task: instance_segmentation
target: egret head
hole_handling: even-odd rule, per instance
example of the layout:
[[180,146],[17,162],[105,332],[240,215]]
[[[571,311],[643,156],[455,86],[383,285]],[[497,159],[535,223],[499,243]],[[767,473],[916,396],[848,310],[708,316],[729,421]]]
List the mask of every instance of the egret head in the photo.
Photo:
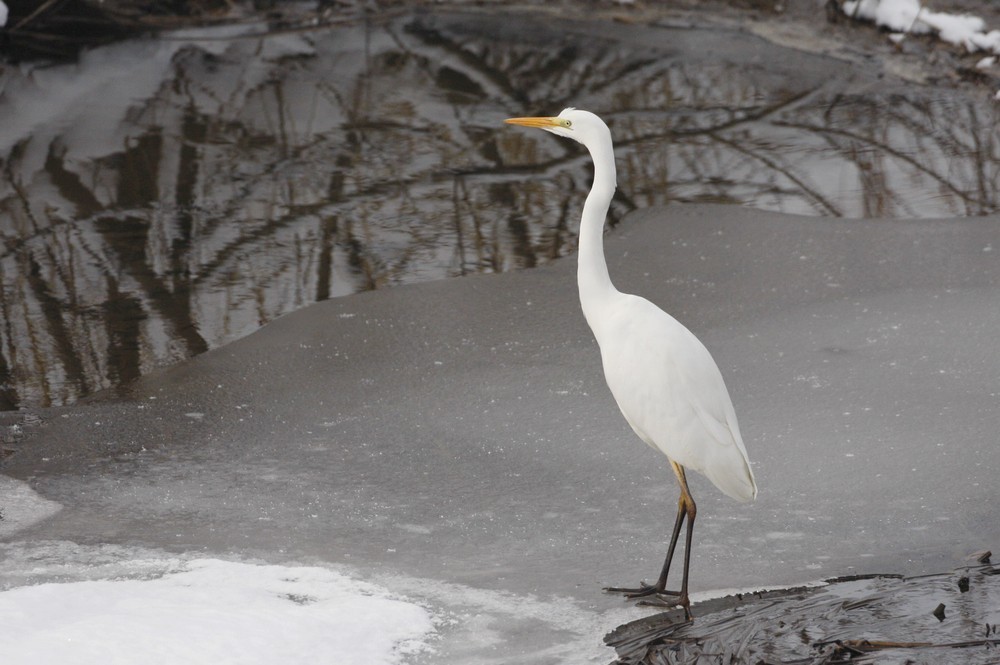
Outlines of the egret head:
[[610,132],[604,122],[596,115],[590,112],[573,108],[566,108],[556,117],[540,117],[512,118],[505,120],[506,123],[540,128],[560,136],[570,138],[588,146],[594,145],[601,140],[610,141]]

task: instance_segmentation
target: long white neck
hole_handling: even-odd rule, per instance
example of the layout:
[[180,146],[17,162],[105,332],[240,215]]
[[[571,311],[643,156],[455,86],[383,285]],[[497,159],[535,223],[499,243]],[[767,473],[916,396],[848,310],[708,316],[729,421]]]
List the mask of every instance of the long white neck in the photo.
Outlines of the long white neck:
[[578,287],[582,309],[592,330],[596,330],[601,305],[618,293],[610,280],[603,248],[603,230],[608,210],[616,188],[616,172],[611,137],[609,131],[606,137],[588,146],[595,168],[593,185],[584,205],[578,241]]

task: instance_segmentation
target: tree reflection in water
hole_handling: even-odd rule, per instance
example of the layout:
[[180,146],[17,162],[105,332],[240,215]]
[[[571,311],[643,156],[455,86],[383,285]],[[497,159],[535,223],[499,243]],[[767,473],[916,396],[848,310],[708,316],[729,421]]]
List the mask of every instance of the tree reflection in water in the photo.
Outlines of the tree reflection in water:
[[[575,146],[538,134],[505,131],[502,117],[556,112],[569,105],[591,108],[606,117],[616,137],[620,187],[610,213],[613,226],[632,208],[678,201],[723,201],[800,214],[855,217],[966,216],[998,209],[998,143],[996,110],[954,94],[899,90],[851,94],[847,67],[787,52],[744,35],[634,27],[622,41],[604,25],[568,25],[553,36],[525,23],[476,16],[408,18],[260,38],[168,40],[117,45],[91,52],[78,65],[6,72],[0,116],[19,119],[0,128],[3,179],[0,183],[2,326],[0,333],[0,408],[60,405],[247,334],[277,316],[319,300],[406,282],[532,267],[573,252],[578,215],[590,177],[587,158]],[[709,39],[725,40],[727,48],[700,48]]]

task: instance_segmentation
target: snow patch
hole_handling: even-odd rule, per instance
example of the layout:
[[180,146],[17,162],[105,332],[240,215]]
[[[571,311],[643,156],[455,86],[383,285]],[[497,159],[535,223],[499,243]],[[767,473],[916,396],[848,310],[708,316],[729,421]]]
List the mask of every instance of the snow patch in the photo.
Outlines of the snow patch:
[[428,639],[435,631],[432,615],[423,607],[391,595],[387,590],[323,568],[248,564],[201,558],[182,565],[182,570],[151,579],[102,579],[19,587],[0,593],[0,623],[4,628],[4,638],[0,643],[0,663],[97,665],[111,662],[155,664],[180,663],[214,665],[219,663],[266,664],[289,662],[329,662],[344,665],[394,665],[429,648]]
[[[842,11],[848,16],[873,22],[877,25],[897,33],[921,34],[934,33],[943,41],[962,46],[968,51],[984,50],[1000,53],[1000,30],[986,31],[985,21],[981,17],[965,14],[951,14],[943,12],[934,12],[923,7],[920,0],[849,0],[842,5]],[[901,35],[892,35],[898,40]]]

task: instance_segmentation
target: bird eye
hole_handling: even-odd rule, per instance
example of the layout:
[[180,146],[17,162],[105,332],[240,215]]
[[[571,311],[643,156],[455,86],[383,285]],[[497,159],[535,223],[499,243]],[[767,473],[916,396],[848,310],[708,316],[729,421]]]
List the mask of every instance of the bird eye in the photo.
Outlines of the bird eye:
[[572,122],[569,120],[565,120],[563,121],[564,127],[569,128],[572,126]]

